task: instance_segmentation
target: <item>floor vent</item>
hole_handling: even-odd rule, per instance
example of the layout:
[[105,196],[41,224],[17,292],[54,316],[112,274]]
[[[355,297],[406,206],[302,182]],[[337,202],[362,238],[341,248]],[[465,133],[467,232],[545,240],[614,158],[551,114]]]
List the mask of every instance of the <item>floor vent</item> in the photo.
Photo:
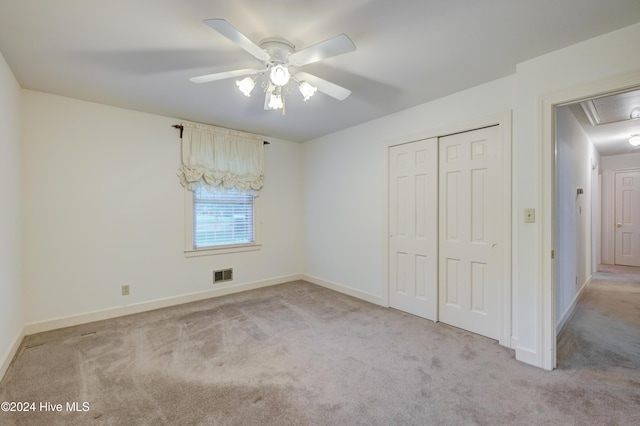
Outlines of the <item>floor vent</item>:
[[231,268],[232,269],[227,269],[215,271],[213,271],[213,282],[214,284],[219,282],[230,281],[233,279],[233,269]]

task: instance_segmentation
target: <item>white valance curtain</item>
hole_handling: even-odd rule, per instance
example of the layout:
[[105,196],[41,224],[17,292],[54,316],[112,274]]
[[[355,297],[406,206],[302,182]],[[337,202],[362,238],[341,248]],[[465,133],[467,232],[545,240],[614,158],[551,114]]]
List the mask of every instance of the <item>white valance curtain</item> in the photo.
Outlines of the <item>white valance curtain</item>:
[[177,173],[183,186],[190,191],[202,186],[224,191],[234,188],[256,194],[262,188],[264,179],[264,146],[262,138],[249,133],[197,123],[183,122],[182,149],[182,163]]

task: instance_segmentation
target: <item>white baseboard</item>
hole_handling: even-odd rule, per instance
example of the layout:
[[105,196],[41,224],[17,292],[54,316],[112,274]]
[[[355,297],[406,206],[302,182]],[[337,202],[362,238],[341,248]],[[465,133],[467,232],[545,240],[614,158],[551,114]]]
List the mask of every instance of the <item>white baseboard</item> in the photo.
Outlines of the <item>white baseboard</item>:
[[259,281],[235,285],[231,285],[219,288],[177,296],[144,302],[103,310],[37,322],[28,323],[24,325],[23,335],[28,335],[76,325],[144,312],[166,307],[207,299],[275,285],[302,279],[301,273],[292,275],[280,277]]
[[384,307],[389,307],[384,302],[383,298],[375,295],[332,282],[324,280],[314,276],[303,274],[302,279],[309,282],[347,295]]
[[538,356],[537,352],[531,349],[522,347],[516,347],[515,354],[516,356],[516,360],[538,367],[542,367],[539,364]]
[[511,336],[510,343],[510,344],[509,348],[514,349],[516,349],[518,346],[518,338],[514,336]]
[[556,329],[556,338],[559,334],[569,320],[573,314],[578,303],[584,294],[584,290],[587,288],[591,281],[591,276],[581,287],[577,293],[574,297],[572,301],[557,322]]
[[16,336],[13,342],[9,347],[6,352],[0,360],[0,382],[3,379],[12,361],[16,354],[19,349],[25,335],[24,327],[23,326]]

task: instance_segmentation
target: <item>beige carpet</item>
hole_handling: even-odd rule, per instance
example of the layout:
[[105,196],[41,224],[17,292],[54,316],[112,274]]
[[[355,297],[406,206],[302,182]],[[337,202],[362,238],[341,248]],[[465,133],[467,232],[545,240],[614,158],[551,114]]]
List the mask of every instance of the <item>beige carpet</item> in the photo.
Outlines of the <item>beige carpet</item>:
[[[615,346],[593,346],[581,326],[572,334],[558,370],[547,372],[515,361],[513,352],[486,338],[389,309],[385,309],[302,281],[27,337],[0,386],[0,401],[63,403],[63,411],[18,413],[0,412],[0,425],[81,425],[94,424],[117,425],[432,425],[502,425],[640,425],[640,382],[637,341],[626,339],[631,346],[615,343],[612,332],[600,329]],[[67,412],[67,402],[88,403],[86,412]],[[636,298],[635,320],[638,316],[638,292],[630,292],[623,299]],[[625,331],[638,336],[638,324],[631,323]],[[587,303],[586,311],[598,311]]]
[[616,265],[609,265],[601,264],[597,266],[597,271],[594,275],[594,278],[603,280],[622,281],[629,281],[640,282],[640,267],[635,267]]

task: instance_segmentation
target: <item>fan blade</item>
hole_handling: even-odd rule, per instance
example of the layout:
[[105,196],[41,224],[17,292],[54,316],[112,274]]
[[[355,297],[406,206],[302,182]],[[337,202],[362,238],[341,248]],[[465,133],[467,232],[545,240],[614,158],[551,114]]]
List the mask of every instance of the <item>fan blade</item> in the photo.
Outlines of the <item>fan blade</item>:
[[303,72],[298,72],[294,77],[299,81],[306,81],[310,84],[317,87],[318,90],[326,94],[339,100],[343,100],[347,98],[351,93],[351,91],[347,89],[313,75]]
[[269,62],[271,58],[269,54],[248,38],[229,23],[223,19],[209,19],[202,21],[206,24],[230,40],[236,43],[243,49],[264,63]]
[[237,70],[217,73],[211,74],[195,77],[190,78],[190,81],[199,84],[235,77],[258,74],[266,70],[244,69],[240,69],[242,70]]
[[301,66],[346,53],[356,50],[356,47],[349,37],[343,34],[337,36],[311,46],[300,51],[294,53],[289,56],[289,63],[294,66]]

